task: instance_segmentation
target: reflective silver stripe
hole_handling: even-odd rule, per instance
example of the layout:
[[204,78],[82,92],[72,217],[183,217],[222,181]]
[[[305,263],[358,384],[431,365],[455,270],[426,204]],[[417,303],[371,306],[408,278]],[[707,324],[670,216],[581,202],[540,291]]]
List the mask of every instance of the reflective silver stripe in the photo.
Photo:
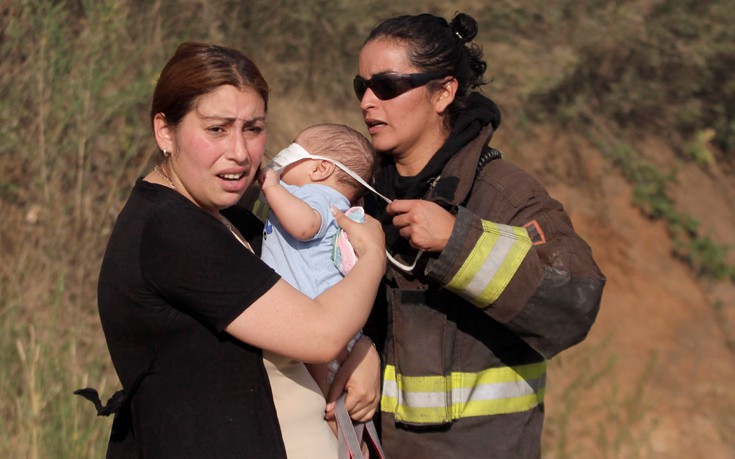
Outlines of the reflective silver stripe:
[[545,375],[541,377],[533,380],[524,380],[516,382],[512,382],[483,384],[470,388],[457,388],[452,390],[452,399],[454,403],[467,403],[478,400],[488,400],[517,397],[532,395],[539,391],[545,387]]
[[487,286],[488,280],[493,279],[513,247],[516,242],[517,238],[511,226],[500,224],[496,224],[501,236],[494,245],[487,257],[470,282],[466,287],[466,291],[473,297],[479,297],[483,292]]
[[397,421],[419,424],[431,424],[442,423],[465,417],[482,416],[527,411],[542,403],[545,392],[546,361],[513,367],[490,368],[477,373],[454,372],[447,376],[410,376],[396,375],[394,365],[388,365],[385,370],[381,409],[385,412],[393,413]]
[[[452,403],[466,403],[479,400],[491,400],[532,395],[545,387],[545,376],[534,380],[526,380],[514,382],[484,384],[469,388],[451,388]],[[396,381],[385,380],[383,387],[383,396],[398,398],[401,404],[419,408],[441,407],[446,405],[446,397],[444,392],[414,392],[404,391],[399,393]]]
[[507,286],[531,248],[532,243],[525,228],[499,224],[482,220],[483,232],[476,242],[474,247],[446,287],[479,307],[484,307],[495,302]]

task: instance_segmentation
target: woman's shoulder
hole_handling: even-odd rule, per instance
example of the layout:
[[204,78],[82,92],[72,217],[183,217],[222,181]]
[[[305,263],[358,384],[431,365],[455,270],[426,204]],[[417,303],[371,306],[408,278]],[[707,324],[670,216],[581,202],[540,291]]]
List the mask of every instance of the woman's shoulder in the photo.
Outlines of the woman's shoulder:
[[193,212],[201,212],[201,210],[187,198],[175,190],[163,185],[149,182],[140,177],[135,183],[131,191],[129,202],[134,202],[136,206],[143,207],[154,210],[156,214],[161,213],[172,215],[182,214],[187,215]]
[[175,191],[158,184],[151,183],[139,178],[134,184],[124,205],[115,219],[115,228],[120,229],[125,228],[135,231],[135,227],[139,229],[158,224],[170,227],[176,224],[174,216],[180,213],[178,208],[186,206],[185,198]]
[[143,240],[165,242],[195,240],[205,237],[222,224],[215,218],[196,205],[187,198],[176,191],[161,185],[139,180],[133,189],[130,197],[119,219],[130,222],[140,229]]
[[545,188],[534,176],[515,164],[505,159],[497,159],[490,162],[482,169],[478,175],[477,180],[485,182],[498,192],[514,202],[521,202],[526,200],[531,196],[542,194],[543,195],[549,194]]

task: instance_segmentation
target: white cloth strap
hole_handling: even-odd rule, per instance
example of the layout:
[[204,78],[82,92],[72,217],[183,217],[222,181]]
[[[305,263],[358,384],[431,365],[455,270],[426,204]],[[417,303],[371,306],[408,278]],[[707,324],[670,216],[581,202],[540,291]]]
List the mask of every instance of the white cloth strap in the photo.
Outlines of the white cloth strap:
[[[317,159],[329,161],[342,170],[354,179],[381,198],[389,204],[391,203],[391,200],[377,191],[357,174],[340,162],[331,158],[318,155],[312,155],[300,145],[296,143],[292,143],[278,154],[273,160],[282,168],[299,160],[306,159]],[[279,162],[278,157],[284,158],[285,162]]]
[[[382,199],[389,205],[392,201],[377,191],[357,174],[352,171],[346,166],[340,162],[331,158],[318,155],[312,155],[300,145],[294,142],[279,152],[265,167],[273,169],[280,174],[285,167],[298,161],[305,159],[316,159],[329,161],[339,168]],[[414,269],[419,259],[423,253],[423,250],[419,250],[415,259],[411,265],[407,265],[402,263],[397,260],[386,250],[387,257],[392,264],[403,271],[410,272]]]

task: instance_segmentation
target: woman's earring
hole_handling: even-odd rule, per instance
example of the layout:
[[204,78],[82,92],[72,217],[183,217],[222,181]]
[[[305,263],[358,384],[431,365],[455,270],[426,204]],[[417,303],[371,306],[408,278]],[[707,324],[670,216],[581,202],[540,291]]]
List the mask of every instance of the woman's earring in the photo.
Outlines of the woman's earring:
[[164,158],[168,158],[170,156],[170,152],[169,152],[165,149],[163,149],[162,154]]

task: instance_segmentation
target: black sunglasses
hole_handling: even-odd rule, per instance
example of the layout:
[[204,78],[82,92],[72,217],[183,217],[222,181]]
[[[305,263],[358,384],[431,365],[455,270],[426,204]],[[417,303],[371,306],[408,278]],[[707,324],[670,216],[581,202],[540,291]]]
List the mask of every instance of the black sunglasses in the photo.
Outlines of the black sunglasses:
[[353,81],[353,85],[355,93],[359,101],[362,101],[364,95],[369,87],[379,100],[387,100],[392,99],[410,90],[424,85],[433,80],[445,77],[443,73],[430,72],[428,73],[397,74],[385,73],[377,74],[368,80],[356,74]]

